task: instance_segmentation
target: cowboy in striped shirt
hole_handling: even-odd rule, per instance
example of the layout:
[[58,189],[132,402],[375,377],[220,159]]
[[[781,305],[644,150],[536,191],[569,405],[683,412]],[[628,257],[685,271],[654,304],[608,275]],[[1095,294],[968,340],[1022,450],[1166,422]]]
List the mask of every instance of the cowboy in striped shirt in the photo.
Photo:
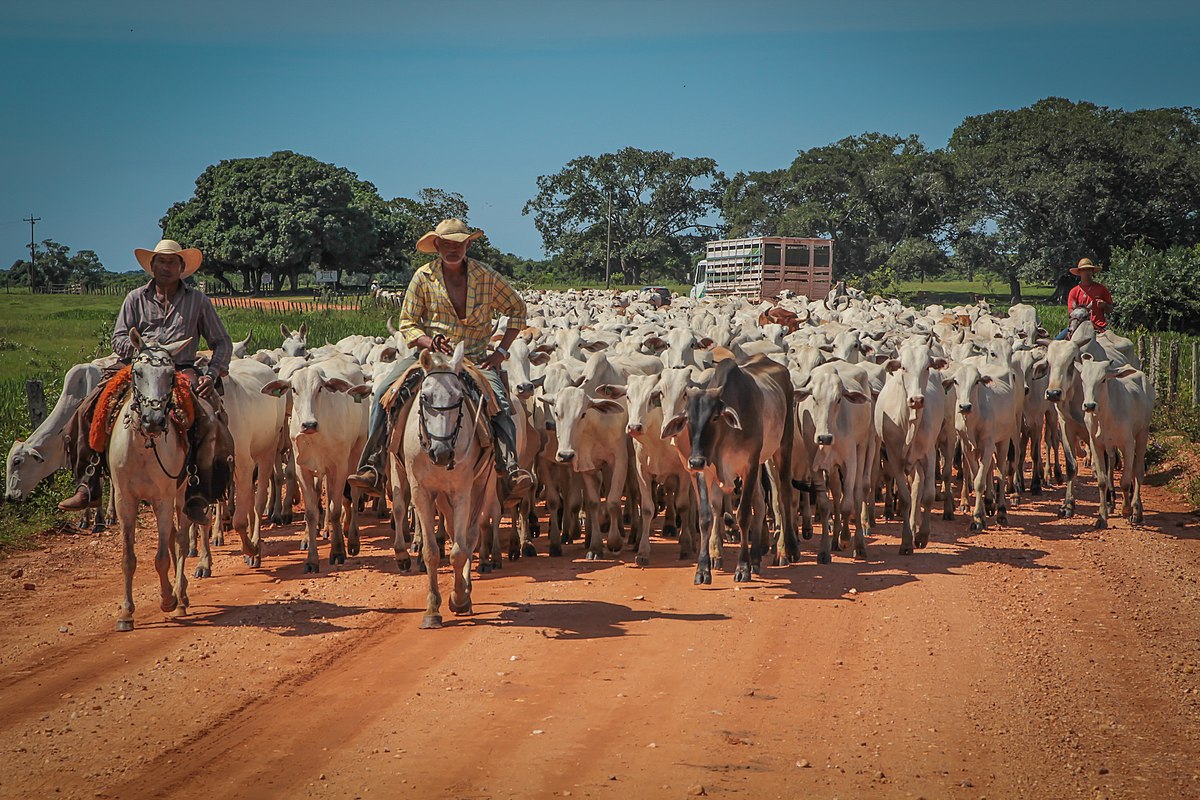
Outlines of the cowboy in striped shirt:
[[[482,230],[471,231],[461,219],[447,219],[417,241],[418,251],[439,254],[439,258],[419,268],[407,288],[397,327],[406,344],[416,349],[434,349],[450,355],[459,341],[463,342],[465,355],[482,369],[499,403],[501,411],[491,419],[498,468],[507,476],[513,496],[526,496],[532,491],[532,476],[517,464],[516,430],[507,393],[500,375],[501,365],[508,355],[508,349],[526,323],[526,306],[518,292],[490,267],[465,255],[471,241],[483,236]],[[370,435],[360,459],[359,470],[348,479],[353,485],[369,490],[380,489],[388,419],[380,401],[389,387],[417,361],[416,355],[396,362],[390,372],[375,383],[370,418]],[[507,327],[497,346],[488,349],[496,316],[507,316]]]

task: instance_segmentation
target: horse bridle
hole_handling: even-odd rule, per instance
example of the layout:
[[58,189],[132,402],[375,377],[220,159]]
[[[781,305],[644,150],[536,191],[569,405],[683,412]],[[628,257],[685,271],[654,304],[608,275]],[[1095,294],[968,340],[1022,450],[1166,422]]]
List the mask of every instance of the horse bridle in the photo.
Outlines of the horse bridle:
[[[451,375],[457,380],[463,391],[456,403],[445,406],[435,406],[426,404],[423,394],[419,397],[418,409],[419,427],[419,441],[425,453],[430,455],[430,449],[435,441],[448,443],[451,451],[451,457],[447,469],[452,471],[455,467],[455,450],[457,439],[461,431],[464,416],[463,407],[466,396],[466,385],[461,374],[447,370],[426,372],[425,379],[435,375]],[[428,429],[426,411],[437,412],[456,411],[458,412],[454,428],[449,435],[440,435],[432,434]]]
[[[145,447],[153,451],[157,462],[161,470],[169,479],[178,481],[187,469],[187,459],[184,460],[184,466],[173,476],[163,463],[156,447],[157,434],[149,434],[142,428],[141,421],[144,408],[154,411],[162,411],[170,420],[172,410],[175,409],[174,383],[166,398],[148,398],[140,392],[136,379],[130,381],[132,397],[129,410],[138,418],[137,428],[146,440]],[[173,356],[162,347],[146,347],[135,356],[133,361],[155,367],[175,366]],[[193,474],[189,480],[194,483],[197,477]],[[132,415],[128,423],[134,422]]]

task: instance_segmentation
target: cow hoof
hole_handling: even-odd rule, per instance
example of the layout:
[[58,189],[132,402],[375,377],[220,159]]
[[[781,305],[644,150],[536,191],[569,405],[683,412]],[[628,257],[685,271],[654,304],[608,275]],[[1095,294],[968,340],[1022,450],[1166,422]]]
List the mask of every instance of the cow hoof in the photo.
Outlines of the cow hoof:
[[498,558],[494,558],[491,563],[492,569],[496,571],[503,569],[503,564],[502,560]]
[[186,602],[178,605],[178,607],[173,611],[172,616],[173,618],[178,619],[184,618],[188,616],[188,606]]
[[600,558],[600,554],[594,551],[590,550],[586,552],[585,557],[586,560],[592,561],[596,560]]
[[775,555],[774,566],[781,567],[786,567],[792,562],[788,555],[782,553],[778,553]]
[[346,562],[346,553],[336,553],[338,554],[331,553],[329,559],[329,563],[331,566],[340,565],[344,565]]
[[425,614],[419,627],[422,629],[438,629],[442,627],[442,617],[437,614]]
[[856,560],[867,561],[867,554],[865,550],[859,550],[855,549],[854,557]]
[[425,563],[423,558],[417,559],[417,564],[418,572],[422,574],[427,574],[427,566]]
[[319,573],[319,563],[316,562],[306,561],[304,567],[304,571],[307,575],[307,573]]
[[1135,510],[1131,513],[1130,520],[1131,524],[1136,525],[1141,525],[1143,522],[1143,513]]
[[212,545],[214,546],[223,547],[225,544],[225,538],[223,534],[219,532],[214,532],[212,538]]
[[618,541],[614,544],[613,542],[608,542],[606,546],[608,551],[613,553],[617,553],[621,551],[622,547],[622,543]]
[[160,609],[165,613],[169,613],[175,610],[178,605],[178,600],[173,596],[163,598],[160,602]]
[[694,585],[711,585],[712,581],[711,571],[705,570],[698,570],[695,575],[694,580]]
[[899,555],[906,556],[910,556],[914,554],[914,548],[911,546],[906,546],[902,545],[899,550]]
[[509,551],[507,555],[510,562],[520,560],[521,556],[522,557],[520,549],[518,547],[514,547]]
[[537,551],[535,546],[530,543],[525,543],[522,547],[521,551],[521,555],[528,557],[537,557]]
[[116,631],[121,632],[130,631],[134,629],[134,619],[129,619],[127,620],[121,619],[116,620]]
[[347,545],[347,552],[349,556],[355,556],[359,555],[360,551],[360,542],[349,542]]
[[973,520],[968,528],[972,532],[980,532],[984,530],[984,526],[983,522]]
[[808,540],[812,539],[814,532],[812,526],[806,526],[802,528],[801,534],[803,539]]
[[662,535],[665,538],[675,538],[678,534],[678,529],[673,525],[667,524],[663,526]]
[[996,519],[999,526],[1008,526],[1009,522],[1006,512],[1000,511],[1002,512],[998,512]]
[[306,539],[302,539],[299,544],[299,549],[302,551],[308,551],[308,543]]
[[1099,530],[1101,529],[1105,529],[1108,527],[1106,519],[1101,518],[1097,518],[1094,523],[1094,528]]
[[928,537],[919,537],[914,540],[914,545],[916,549],[926,549],[928,542]]
[[562,544],[549,544],[548,547],[548,555],[552,557],[561,557],[563,554]]
[[256,568],[261,567],[261,557],[252,555],[243,555],[244,564],[249,567]]
[[270,517],[269,521],[272,526],[282,526],[284,523],[282,517],[276,516],[274,515]]
[[193,574],[193,577],[198,578],[206,578],[211,577],[211,569],[207,567],[201,566],[197,566]]
[[403,572],[409,572],[411,569],[411,558],[398,558],[396,559],[398,569]]
[[1030,494],[1035,496],[1039,496],[1043,493],[1041,484],[1034,484],[1030,490]]
[[954,520],[955,516],[954,512],[952,511],[944,511],[942,515],[943,520],[950,521]]
[[199,554],[197,549],[193,547],[189,550],[188,555],[189,558],[198,558]]
[[648,557],[640,555],[635,557],[635,561],[636,565],[646,567],[644,566],[649,566],[650,562]]
[[832,564],[832,557],[831,553],[825,552],[819,552],[817,555],[817,564]]
[[486,575],[492,573],[492,565],[489,563],[481,562],[479,565],[480,574]]

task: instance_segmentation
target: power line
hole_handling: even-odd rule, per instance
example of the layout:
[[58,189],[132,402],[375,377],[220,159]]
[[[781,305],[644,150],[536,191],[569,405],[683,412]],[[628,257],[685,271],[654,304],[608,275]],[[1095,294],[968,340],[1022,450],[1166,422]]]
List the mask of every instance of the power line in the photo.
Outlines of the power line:
[[29,276],[31,293],[35,288],[36,266],[36,241],[34,232],[36,223],[42,218],[34,217],[32,211],[30,217],[22,220],[30,223],[31,229]]

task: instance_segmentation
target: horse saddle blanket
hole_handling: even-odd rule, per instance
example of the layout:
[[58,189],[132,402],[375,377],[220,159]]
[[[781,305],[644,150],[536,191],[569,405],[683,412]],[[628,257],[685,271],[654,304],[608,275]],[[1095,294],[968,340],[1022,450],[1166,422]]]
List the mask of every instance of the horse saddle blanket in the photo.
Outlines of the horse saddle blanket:
[[[94,452],[105,452],[118,415],[132,386],[132,368],[126,365],[106,383],[97,400],[88,433],[88,444]],[[170,414],[181,442],[186,446],[187,432],[195,422],[195,410],[192,392],[186,374],[176,372],[173,393],[173,405]]]

